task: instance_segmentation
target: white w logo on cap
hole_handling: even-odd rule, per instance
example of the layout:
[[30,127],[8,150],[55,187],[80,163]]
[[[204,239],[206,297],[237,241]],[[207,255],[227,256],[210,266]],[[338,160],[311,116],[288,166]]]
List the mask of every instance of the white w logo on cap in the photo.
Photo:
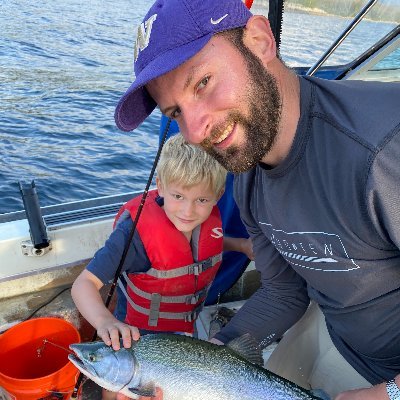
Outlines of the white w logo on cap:
[[152,27],[153,24],[157,17],[157,14],[153,14],[148,20],[141,24],[138,28],[137,36],[134,48],[134,61],[136,62],[139,55],[139,52],[146,48],[149,44]]

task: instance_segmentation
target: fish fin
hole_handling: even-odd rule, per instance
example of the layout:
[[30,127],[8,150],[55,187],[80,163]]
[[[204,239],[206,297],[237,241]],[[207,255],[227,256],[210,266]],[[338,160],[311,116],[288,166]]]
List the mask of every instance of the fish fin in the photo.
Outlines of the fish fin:
[[312,394],[312,395],[316,396],[317,399],[324,400],[331,400],[329,396],[326,392],[321,389],[314,389],[310,391]]
[[141,396],[150,397],[156,397],[156,388],[153,382],[148,384],[144,386],[141,386],[133,388],[128,388],[131,393]]
[[262,366],[264,365],[264,362],[262,354],[262,350],[257,340],[251,335],[251,334],[247,333],[243,335],[232,340],[226,344],[229,348],[252,363]]

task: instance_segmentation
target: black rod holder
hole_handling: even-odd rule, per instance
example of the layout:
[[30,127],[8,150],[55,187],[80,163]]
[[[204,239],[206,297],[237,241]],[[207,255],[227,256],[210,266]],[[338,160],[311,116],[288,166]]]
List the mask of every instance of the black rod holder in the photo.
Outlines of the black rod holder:
[[50,241],[48,237],[45,224],[42,215],[39,203],[39,201],[34,180],[30,184],[22,182],[19,182],[19,186],[25,210],[27,218],[29,224],[31,240],[34,248],[38,249],[42,249],[47,247],[50,245]]

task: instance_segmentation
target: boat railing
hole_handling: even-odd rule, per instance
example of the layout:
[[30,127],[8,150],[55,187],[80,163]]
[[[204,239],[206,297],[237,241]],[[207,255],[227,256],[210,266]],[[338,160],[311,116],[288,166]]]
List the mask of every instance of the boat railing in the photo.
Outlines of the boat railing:
[[[62,220],[65,219],[65,223],[74,223],[83,219],[87,220],[107,217],[115,215],[121,206],[130,199],[140,194],[142,192],[138,191],[136,192],[132,192],[77,201],[48,206],[39,207],[40,209],[47,227],[56,226],[62,224]],[[25,210],[18,211],[2,214],[0,214],[0,224],[2,223],[22,220],[27,218]]]

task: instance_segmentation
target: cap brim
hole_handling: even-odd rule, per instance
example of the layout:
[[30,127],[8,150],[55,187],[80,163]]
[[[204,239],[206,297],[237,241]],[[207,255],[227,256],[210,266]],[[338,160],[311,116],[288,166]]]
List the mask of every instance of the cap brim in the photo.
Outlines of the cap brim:
[[212,37],[212,32],[187,44],[175,48],[161,54],[148,64],[139,74],[136,79],[122,97],[119,102],[116,108],[114,117],[118,128],[124,131],[131,131],[137,128],[151,113],[155,108],[157,104],[148,93],[144,86],[152,80],[173,70],[192,57],[203,48]]

